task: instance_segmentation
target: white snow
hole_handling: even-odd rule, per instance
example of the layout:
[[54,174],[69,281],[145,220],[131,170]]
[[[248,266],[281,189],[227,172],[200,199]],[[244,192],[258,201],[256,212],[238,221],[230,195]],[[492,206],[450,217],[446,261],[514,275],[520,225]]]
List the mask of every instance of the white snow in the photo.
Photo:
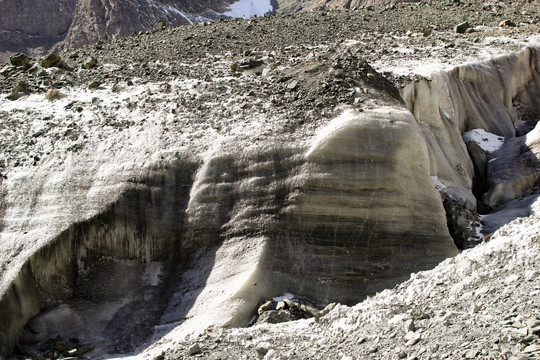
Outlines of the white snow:
[[499,150],[504,143],[505,140],[504,137],[488,132],[482,129],[474,129],[463,134],[463,139],[466,143],[473,142],[477,143],[484,151],[492,153]]
[[239,0],[239,1],[231,5],[228,12],[226,12],[222,15],[238,18],[248,18],[254,16],[262,16],[273,11],[273,7],[270,0]]

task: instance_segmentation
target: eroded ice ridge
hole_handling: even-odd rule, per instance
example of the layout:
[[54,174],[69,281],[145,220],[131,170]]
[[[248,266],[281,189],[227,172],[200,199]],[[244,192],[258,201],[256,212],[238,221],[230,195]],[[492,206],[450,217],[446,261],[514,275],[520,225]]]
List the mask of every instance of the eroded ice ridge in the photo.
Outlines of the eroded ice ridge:
[[[97,345],[96,354],[133,352],[151,338],[171,332],[171,336],[187,335],[213,325],[230,327],[247,323],[259,301],[288,292],[311,299],[316,304],[338,301],[351,304],[375,292],[397,284],[416,271],[429,268],[457,252],[450,235],[464,248],[469,242],[471,226],[479,223],[477,203],[497,221],[487,223],[485,228],[508,221],[514,215],[503,206],[512,201],[521,201],[520,211],[531,214],[537,197],[534,186],[538,178],[538,130],[531,131],[540,114],[536,100],[540,95],[538,50],[527,48],[520,52],[483,63],[462,66],[410,85],[402,92],[408,108],[397,102],[379,100],[375,108],[361,112],[351,109],[329,122],[321,120],[312,130],[272,136],[287,120],[265,113],[220,123],[216,117],[205,123],[192,123],[190,115],[169,100],[184,96],[199,96],[204,90],[199,82],[177,81],[167,93],[158,92],[159,85],[138,86],[117,95],[106,89],[96,93],[78,90],[52,103],[35,95],[14,103],[1,100],[12,121],[33,121],[30,132],[19,134],[20,139],[43,130],[38,116],[51,119],[67,115],[65,109],[74,96],[83,105],[80,120],[87,136],[75,150],[69,140],[69,126],[57,138],[50,127],[35,138],[55,150],[34,166],[14,167],[7,163],[7,178],[2,180],[2,238],[0,253],[1,334],[0,351],[7,355],[18,340],[28,344],[43,341],[55,332]],[[478,128],[507,140],[498,151],[483,148],[479,142],[461,135]],[[166,131],[176,121],[186,126],[183,131]],[[43,309],[49,311],[28,322]],[[66,151],[57,151],[65,141]]]

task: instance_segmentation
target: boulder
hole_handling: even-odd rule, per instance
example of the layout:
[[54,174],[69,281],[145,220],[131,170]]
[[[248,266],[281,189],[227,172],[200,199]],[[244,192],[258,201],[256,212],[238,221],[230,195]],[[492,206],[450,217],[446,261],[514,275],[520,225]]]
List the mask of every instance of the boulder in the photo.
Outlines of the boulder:
[[464,23],[457,24],[454,28],[454,32],[457,33],[462,34],[466,33],[467,29],[471,28],[470,27],[470,24],[467,22],[462,22]]
[[43,68],[50,68],[59,65],[62,60],[62,58],[58,55],[57,54],[51,53],[41,60],[41,64]]
[[26,55],[22,53],[18,53],[10,57],[10,62],[13,66],[22,67],[28,65],[31,59]]

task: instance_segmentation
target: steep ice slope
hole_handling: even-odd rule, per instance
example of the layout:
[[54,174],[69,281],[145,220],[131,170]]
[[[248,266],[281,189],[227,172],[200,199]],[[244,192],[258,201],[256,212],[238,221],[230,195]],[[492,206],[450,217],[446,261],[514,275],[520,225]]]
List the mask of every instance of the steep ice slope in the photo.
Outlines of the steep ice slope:
[[[288,123],[279,113],[267,112],[271,99],[261,99],[262,106],[254,108],[250,117],[212,118],[197,123],[194,110],[175,106],[187,97],[207,96],[210,86],[201,80],[180,79],[167,86],[153,84],[118,90],[108,85],[94,92],[75,88],[53,103],[36,94],[15,102],[0,100],[8,122],[25,130],[13,137],[23,140],[29,136],[52,150],[33,165],[18,167],[9,164],[2,185],[2,310],[2,351],[8,353],[29,319],[43,309],[50,311],[31,321],[24,333],[24,342],[42,341],[56,331],[97,345],[97,351],[129,353],[156,334],[171,330],[171,337],[215,325],[235,325],[245,323],[260,300],[289,291],[322,303],[337,300],[351,303],[386,286],[398,283],[412,271],[430,267],[456,252],[449,236],[443,207],[430,176],[436,176],[448,193],[473,210],[476,202],[472,192],[474,167],[461,136],[471,125],[507,131],[521,119],[508,108],[514,99],[529,106],[526,93],[537,91],[537,50],[528,49],[483,65],[470,65],[439,75],[445,82],[416,82],[406,99],[414,117],[397,101],[381,100],[379,89],[365,83],[364,87],[374,98],[363,112],[353,110],[329,122],[321,118],[301,134],[283,130]],[[468,99],[483,98],[505,116],[502,127],[497,116],[485,120]],[[46,328],[40,326],[53,314],[66,314],[65,323]],[[73,318],[94,321],[86,328],[65,327]],[[218,87],[222,93],[234,79],[223,78]],[[507,94],[490,98],[483,87],[489,83],[494,94]],[[493,81],[485,72],[499,78],[502,73],[508,82]],[[121,287],[111,269],[126,280]],[[461,116],[464,107],[478,117]],[[213,66],[228,68],[230,64],[216,62]],[[232,105],[238,94],[230,91]],[[58,122],[57,127],[49,127],[45,122]],[[77,142],[68,140],[75,134]]]

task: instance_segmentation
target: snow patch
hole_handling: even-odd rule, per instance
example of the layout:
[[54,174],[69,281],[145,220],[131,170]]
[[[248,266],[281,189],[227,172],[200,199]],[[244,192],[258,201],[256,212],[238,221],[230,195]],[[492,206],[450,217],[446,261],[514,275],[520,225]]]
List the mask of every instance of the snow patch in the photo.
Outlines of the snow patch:
[[480,146],[484,151],[492,153],[499,150],[504,143],[504,137],[488,132],[482,129],[474,129],[463,134],[463,139],[465,143],[474,142]]
[[254,16],[262,16],[273,11],[273,7],[270,0],[241,0],[229,6],[229,11],[224,13],[223,15],[238,18],[248,18]]
[[277,302],[285,300],[294,301],[296,297],[292,294],[290,293],[286,293],[282,295],[277,297],[272,298],[272,301]]

